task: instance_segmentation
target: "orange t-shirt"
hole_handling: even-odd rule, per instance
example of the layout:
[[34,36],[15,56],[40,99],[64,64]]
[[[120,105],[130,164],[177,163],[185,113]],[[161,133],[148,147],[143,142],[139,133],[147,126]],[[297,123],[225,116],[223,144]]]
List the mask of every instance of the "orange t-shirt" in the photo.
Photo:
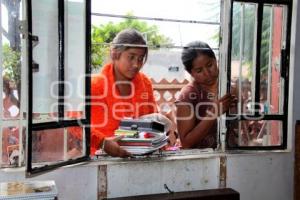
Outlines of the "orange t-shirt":
[[[104,66],[101,73],[92,76],[91,83],[91,155],[94,155],[95,151],[99,149],[100,145],[105,137],[109,137],[114,135],[114,131],[117,129],[122,118],[136,118],[146,114],[157,112],[157,106],[154,99],[152,84],[147,76],[139,72],[131,82],[127,83],[131,85],[133,91],[131,97],[124,97],[120,95],[114,75],[114,67],[111,63]],[[120,84],[124,84],[124,82],[120,82]]]

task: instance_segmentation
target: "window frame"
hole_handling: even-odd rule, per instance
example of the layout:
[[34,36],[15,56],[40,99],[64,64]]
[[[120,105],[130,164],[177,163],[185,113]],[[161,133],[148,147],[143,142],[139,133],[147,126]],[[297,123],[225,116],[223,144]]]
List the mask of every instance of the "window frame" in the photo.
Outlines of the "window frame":
[[[63,166],[74,164],[86,161],[90,159],[90,109],[90,80],[91,66],[90,64],[91,60],[90,56],[91,48],[90,40],[91,42],[91,1],[87,0],[83,3],[85,6],[85,73],[85,119],[65,120],[64,117],[64,90],[65,86],[64,79],[64,68],[65,70],[64,61],[65,53],[64,49],[65,41],[64,42],[65,36],[64,27],[65,15],[64,11],[65,7],[65,1],[58,0],[58,66],[59,81],[58,92],[58,107],[59,114],[58,121],[50,122],[33,123],[33,92],[32,88],[33,84],[33,52],[32,54],[34,37],[32,34],[32,0],[27,0],[26,6],[27,6],[28,35],[27,45],[28,57],[28,123],[27,146],[26,153],[27,157],[26,168],[26,175],[28,176],[57,168]],[[51,129],[64,128],[77,126],[81,128],[84,124],[85,134],[85,149],[84,156],[77,158],[38,167],[32,168],[32,132],[37,131]]]
[[[32,168],[31,163],[32,159],[31,155],[32,149],[32,131],[68,127],[76,125],[79,125],[77,120],[73,120],[54,122],[34,124],[32,122],[32,68],[28,67],[28,81],[29,85],[28,90],[28,124],[27,128],[28,133],[27,138],[27,165],[26,169],[27,175],[30,175],[48,170],[54,169],[61,166],[67,165],[89,160],[90,142],[90,129],[86,127],[86,155],[82,158],[71,160],[64,162],[39,168]],[[286,66],[285,75],[286,80],[284,88],[284,113],[282,118],[280,117],[277,119],[283,120],[283,141],[282,145],[278,146],[252,147],[227,147],[227,140],[225,141],[226,149],[264,150],[287,149],[287,138],[288,96],[288,92],[289,84],[288,80],[289,76],[289,65],[290,43],[291,26],[292,6],[292,2],[288,0],[231,0],[231,9],[234,2],[240,2],[264,4],[278,4],[287,5],[288,9],[287,21],[286,48],[286,57],[285,61]],[[91,0],[86,0],[86,63],[86,73],[91,73],[91,60],[90,56],[91,52]],[[31,66],[33,61],[32,48],[33,48],[32,43],[33,40],[32,35],[32,8],[31,10],[32,0],[26,0],[27,11],[28,29],[27,51],[28,53],[28,66]],[[228,24],[220,22],[221,30],[224,26],[229,27],[228,51],[224,54],[225,58],[227,53],[227,78],[230,80],[230,76],[228,76],[230,72],[231,50],[231,42],[232,34],[231,30],[232,16],[232,8],[230,11],[230,21]],[[86,97],[86,119],[80,121],[84,124],[88,125],[90,120],[90,99]],[[61,47],[59,53],[61,70],[63,70],[64,49],[63,44],[60,43]],[[86,90],[89,96],[90,92],[90,77],[87,75],[86,82]],[[61,27],[60,32],[60,41],[64,40],[63,30],[64,26],[63,20],[59,25]],[[221,36],[220,41],[220,50],[223,43],[226,45],[227,42],[222,41],[225,37]],[[64,85],[60,84],[60,91],[59,95],[63,95]],[[265,118],[268,120],[276,118],[276,116],[271,115]],[[60,115],[64,114],[62,105],[59,110]],[[230,82],[227,81],[227,91],[229,91],[230,86]],[[219,131],[219,136],[222,136],[222,131]],[[61,98],[59,103],[63,103],[63,99]],[[63,78],[63,72],[62,72],[60,78]],[[60,12],[63,12],[60,7]],[[259,81],[258,77],[256,81]]]
[[[0,65],[1,67],[0,70],[1,75],[3,71],[2,62],[3,57],[2,44],[2,20],[0,20],[0,29],[1,27],[0,34],[0,42],[1,46],[0,51]],[[0,157],[1,155],[0,162],[0,167],[2,164],[2,144],[3,146],[2,137],[2,125],[0,125],[1,136],[0,141]],[[3,103],[3,96],[0,100],[0,105],[1,103],[0,110],[0,115],[2,116],[0,116],[2,120],[1,121],[3,120],[3,105],[2,107]],[[3,80],[1,77],[0,86],[0,87],[3,92]],[[2,9],[0,6],[0,15],[2,18]],[[1,7],[1,2],[0,5]]]
[[[255,102],[257,106],[260,101],[260,66],[261,50],[260,52],[261,44],[262,33],[263,13],[264,5],[283,5],[287,7],[287,21],[282,24],[286,27],[284,38],[286,42],[285,49],[281,49],[281,77],[283,77],[285,81],[284,86],[283,113],[284,114],[264,114],[263,118],[256,107],[254,115],[244,115],[246,114],[236,115],[226,113],[226,117],[237,117],[237,121],[252,120],[257,121],[264,120],[269,121],[267,120],[282,121],[282,141],[281,145],[263,146],[230,146],[228,140],[228,134],[226,131],[226,149],[229,150],[282,150],[287,149],[287,142],[288,120],[288,104],[289,76],[290,44],[291,27],[292,11],[292,1],[288,0],[231,0],[230,16],[229,29],[229,34],[227,62],[227,92],[230,92],[231,84],[231,67],[232,35],[233,5],[235,2],[246,3],[254,3],[258,5],[256,14],[257,19],[256,28],[257,28],[255,53],[256,62],[255,79]],[[227,131],[230,122],[226,120],[226,127]],[[259,120],[256,118],[260,116]]]
[[[24,153],[23,155],[24,150],[23,145],[25,141],[23,139],[23,135],[25,134],[26,128],[25,122],[26,120],[23,115],[24,109],[24,103],[26,100],[26,91],[24,90],[26,82],[26,77],[24,71],[24,60],[27,58],[24,58],[24,48],[23,48],[25,40],[21,38],[20,43],[20,51],[17,52],[21,54],[19,60],[21,64],[19,69],[21,72],[20,76],[21,78],[20,82],[19,101],[19,105],[18,109],[19,109],[18,117],[11,117],[5,118],[3,111],[3,98],[1,98],[0,103],[1,104],[0,109],[0,115],[1,120],[0,129],[1,134],[0,141],[0,168],[13,167],[18,166],[16,167],[21,167],[24,162]],[[13,165],[10,163],[4,163],[2,155],[3,151],[3,129],[12,127],[18,128],[18,135],[19,139],[18,143],[13,145],[19,145],[18,150],[18,162]],[[24,21],[24,14],[19,16],[18,21],[20,26],[16,27],[17,34],[23,35],[23,32],[26,27]],[[2,33],[6,37],[7,37],[1,28],[0,33],[0,42],[1,46],[0,51],[0,64],[1,68],[0,71],[2,75],[3,69],[2,65],[4,60],[2,43],[3,39]],[[25,8],[25,0],[20,0],[20,5],[19,9],[23,12]],[[3,92],[3,75],[0,79],[0,88]],[[0,16],[6,13],[2,11],[2,8],[0,8]],[[0,27],[2,27],[2,20],[0,20]],[[6,14],[9,15],[9,13]]]

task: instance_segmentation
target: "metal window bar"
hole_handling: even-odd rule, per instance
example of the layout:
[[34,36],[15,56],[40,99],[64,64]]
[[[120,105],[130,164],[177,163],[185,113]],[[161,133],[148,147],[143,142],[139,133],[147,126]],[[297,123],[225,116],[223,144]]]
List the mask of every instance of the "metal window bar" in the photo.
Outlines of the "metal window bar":
[[[269,51],[268,68],[268,80],[267,85],[268,83],[268,87],[267,92],[268,90],[267,96],[267,100],[268,104],[271,104],[271,92],[272,70],[272,52],[271,54],[273,47],[272,43],[273,37],[273,23],[274,11],[273,13],[274,6],[271,6],[270,21],[270,28],[269,47]],[[267,124],[267,145],[270,145],[271,141],[271,135],[270,131],[271,129],[270,124]],[[269,108],[267,112],[269,112],[266,114],[270,114],[270,111],[271,105],[268,105]]]
[[[223,37],[224,33],[222,28],[222,24],[223,26],[225,20],[226,20],[224,16],[223,16],[225,12],[224,11],[225,4],[224,0],[221,0],[220,3],[220,21],[219,38],[219,45],[220,49],[224,49],[223,46],[223,42],[221,38]],[[217,149],[224,150],[224,141],[225,141],[222,133],[224,133],[223,130],[223,125],[222,127],[223,120],[220,118],[218,118],[217,121],[217,125],[218,125],[217,129],[219,134],[217,136]],[[221,73],[226,69],[222,68],[224,69],[219,69],[220,73],[219,81],[218,86],[219,90],[217,95],[222,96],[222,94],[223,90],[221,86],[223,85],[224,77],[225,76],[221,76],[227,73]],[[219,55],[219,66],[224,66],[223,63],[225,63],[223,58],[222,55]]]
[[33,82],[32,77],[33,79],[32,75],[33,69],[32,71],[33,59],[32,51],[33,47],[32,42],[33,42],[32,37],[32,2],[31,0],[27,0],[27,11],[26,16],[27,14],[28,28],[28,38],[27,42],[28,60],[28,114],[27,112],[28,119],[28,123],[27,130],[28,128],[28,133],[26,136],[26,144],[27,142],[26,154],[27,160],[26,169],[27,173],[32,171],[32,129],[33,131],[32,116],[33,109],[32,100],[32,94],[33,96],[32,86]]
[[[239,55],[240,53],[239,60],[239,78],[238,83],[239,87],[238,100],[238,115],[241,115],[242,111],[242,87],[241,89],[242,83],[242,68],[244,56],[244,39],[245,41],[244,34],[245,30],[244,23],[244,18],[245,4],[243,3],[241,4],[240,21],[240,50]],[[238,129],[240,133],[242,128],[240,122],[238,125]],[[237,137],[239,138],[239,144],[241,144],[241,137]]]
[[[254,37],[253,46],[253,53],[252,60],[253,66],[256,66],[257,64],[256,56],[258,55],[257,53],[257,49],[255,44],[257,44],[257,39],[258,31],[257,26],[258,28],[258,20],[257,16],[258,8],[257,3],[255,7],[256,9],[256,13],[255,17],[254,24],[253,39]],[[252,67],[252,71],[251,90],[251,103],[255,105],[255,89],[257,84],[255,80],[257,71],[256,67]]]
[[262,30],[263,15],[263,11],[264,5],[261,3],[258,4],[257,17],[257,27],[256,46],[256,63],[255,67],[256,71],[255,76],[255,114],[258,115],[259,115],[259,111],[260,109],[259,105],[260,99],[260,81],[261,75],[260,77],[261,67],[261,48]]
[[[27,87],[27,81],[28,73],[27,75],[28,63],[28,57],[26,49],[27,49],[27,42],[25,41],[29,38],[25,30],[25,32],[23,35],[23,39],[21,39],[21,93],[20,91],[21,96],[20,107],[20,111],[19,136],[19,166],[21,166],[24,161],[24,148],[23,148],[25,143],[24,139],[23,134],[27,135],[28,134],[28,130],[29,129],[25,128],[25,132],[23,132],[23,127],[26,127],[27,121],[28,120],[27,116],[27,107],[28,99],[26,87]],[[26,22],[26,5],[25,0],[21,0],[22,10],[22,20]],[[26,30],[27,28],[28,27],[21,27]],[[22,25],[26,26],[26,23]]]
[[292,4],[292,0],[234,0],[234,2],[238,2],[251,3],[255,3],[270,4],[277,4],[290,5]]
[[[268,90],[267,97],[267,102],[271,102],[271,89],[272,73],[271,75],[272,69],[272,55],[271,53],[269,54],[268,65],[268,88],[267,92]],[[272,52],[273,44],[272,46],[273,34],[273,6],[271,7],[270,22],[270,30],[269,45],[270,43],[269,48],[269,52],[271,52]]]
[[162,18],[147,17],[137,16],[119,15],[115,14],[101,13],[94,13],[96,12],[90,14],[95,16],[110,17],[118,18],[135,19],[145,20],[156,21],[172,22],[187,23],[201,24],[212,25],[220,25],[220,23],[218,22],[201,21],[195,20],[182,20],[178,19]]
[[[68,52],[68,42],[67,38],[65,41],[65,35],[68,35],[68,22],[69,21],[65,20],[65,16],[68,16],[69,11],[68,10],[68,6],[64,6],[64,1],[60,1],[57,3],[62,4],[58,6],[59,8],[58,21],[59,29],[58,27],[59,33],[59,74],[58,72],[59,78],[59,86],[58,93],[59,97],[58,102],[58,112],[59,118],[58,116],[59,121],[64,121],[65,119],[64,103],[65,93],[65,66],[68,66],[68,59],[65,59],[65,52]],[[63,129],[63,160],[66,161],[68,156],[67,155],[68,143],[67,138],[68,136],[67,129]]]
[[[225,11],[231,10],[231,4],[230,2],[225,0],[221,0],[221,12],[220,16],[221,20],[220,31],[221,35],[220,40],[220,52],[224,52],[220,55],[219,63],[221,64],[218,66],[224,66],[220,68],[219,67],[220,72],[220,76],[219,87],[220,88],[219,95],[222,96],[226,94],[227,85],[226,84],[228,81],[227,77],[228,63],[227,64],[228,53],[229,37],[230,29],[228,25],[230,22],[230,13]],[[226,116],[222,116],[220,119],[219,128],[220,141],[221,149],[224,153],[225,149],[226,143]]]
[[[181,49],[185,48],[185,46],[169,45],[170,44],[163,45],[165,44],[159,45],[148,45],[150,44],[145,45],[127,44],[114,44],[117,45],[123,45],[130,46],[130,45],[134,47],[147,47],[151,49],[152,48],[157,48],[164,49],[162,48],[169,49]],[[98,45],[109,46],[112,44],[110,43],[102,42],[100,43],[92,43],[92,45]],[[219,48],[217,47],[212,47],[210,48],[214,51],[219,51]]]
[[59,121],[65,120],[64,119],[64,91],[65,87],[64,86],[65,76],[64,72],[65,68],[64,64],[65,42],[64,35],[65,25],[64,20],[65,22],[64,15],[64,7],[65,2],[64,1],[60,1],[58,0],[58,42],[59,40],[58,47],[58,78],[59,82],[58,87],[58,115]]
[[242,83],[242,67],[244,56],[244,33],[245,29],[244,24],[244,16],[245,4],[243,4],[241,5],[240,20],[240,40],[239,42],[240,46],[240,50],[239,55],[240,53],[239,60],[239,84],[239,90],[238,103],[239,101],[238,108],[238,114],[241,115],[242,111],[241,107],[243,106],[241,105],[242,99],[242,87],[241,89]]
[[284,35],[285,37],[286,59],[286,64],[285,62],[286,72],[284,79],[288,81],[285,81],[284,84],[284,102],[283,107],[284,109],[285,119],[283,122],[283,130],[287,131],[285,132],[287,133],[283,134],[283,142],[282,142],[285,149],[287,146],[287,139],[288,121],[288,114],[287,116],[288,110],[288,97],[289,83],[288,78],[289,80],[289,65],[290,51],[291,29],[292,11],[292,1],[290,1],[290,2],[287,6],[288,11],[287,9],[286,31]]
[[[91,16],[91,2],[90,0],[86,0],[86,5],[85,9],[86,13],[86,22],[85,20],[86,26],[85,35],[86,43],[85,41],[86,48],[85,57],[86,61],[85,65],[86,67],[85,71],[86,75],[85,82],[85,89],[87,97],[91,97],[91,77],[90,75],[92,71],[91,66]],[[89,98],[85,98],[85,108],[86,116],[85,116],[87,124],[90,124],[90,119],[91,99]],[[83,141],[83,151],[85,148],[86,155],[90,156],[90,142]],[[84,133],[84,138],[88,141],[90,141],[90,126],[86,126]]]
[[[283,12],[282,21],[286,23],[284,23],[281,32],[282,30],[281,36],[282,34],[282,40],[281,47],[282,49],[286,49],[287,44],[286,39],[287,39],[287,35],[286,33],[288,29],[287,30],[288,22],[288,12],[286,6],[283,10]],[[283,97],[284,97],[285,93],[285,85],[286,83],[284,78],[282,77],[280,77],[280,89],[281,93],[280,96]],[[284,112],[284,100],[285,99],[281,98],[279,100],[279,108],[280,108],[279,112]],[[282,69],[280,65],[280,70]],[[280,63],[281,65],[281,62]]]

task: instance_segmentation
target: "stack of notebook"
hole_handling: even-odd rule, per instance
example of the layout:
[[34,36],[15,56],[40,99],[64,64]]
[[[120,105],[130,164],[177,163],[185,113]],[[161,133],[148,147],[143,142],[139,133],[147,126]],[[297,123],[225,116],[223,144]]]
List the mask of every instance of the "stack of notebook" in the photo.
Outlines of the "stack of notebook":
[[20,181],[16,181],[14,182],[8,182],[0,183],[0,200],[11,200],[15,199],[22,200],[53,200],[57,198],[58,194],[56,186],[54,181],[32,181],[24,182]]
[[122,135],[125,137],[118,141],[120,146],[129,152],[134,155],[142,155],[151,153],[165,146],[168,142],[168,138],[164,131],[164,125],[158,122],[151,120],[122,120],[119,129],[116,130],[115,133],[116,136]]

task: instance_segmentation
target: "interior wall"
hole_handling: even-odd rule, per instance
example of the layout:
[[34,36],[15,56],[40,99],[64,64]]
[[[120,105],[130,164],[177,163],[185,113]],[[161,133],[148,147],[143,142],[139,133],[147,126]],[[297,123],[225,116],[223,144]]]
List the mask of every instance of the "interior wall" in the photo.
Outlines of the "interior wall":
[[[25,178],[23,169],[0,170],[1,181],[32,180],[55,180],[59,194],[59,200],[91,200],[138,195],[149,194],[167,193],[168,191],[163,187],[165,183],[171,191],[177,192],[220,188],[220,157],[224,157],[225,155],[218,155],[214,153],[202,153],[201,155],[193,156],[174,156],[150,160],[145,159],[124,161],[119,159],[97,162],[92,162],[86,165],[61,168],[52,172],[34,178],[26,179]],[[293,189],[292,154],[287,152],[281,153],[243,154],[230,154],[226,155],[226,172],[225,183],[223,186],[231,188],[239,192],[242,200],[273,200],[292,199],[293,193]]]
[[0,169],[0,182],[22,181],[45,180],[54,180],[56,184],[58,191],[58,200],[97,200],[97,187],[98,167],[91,165],[81,165],[83,166],[64,167],[51,172],[46,173],[32,178],[25,178],[25,169],[23,168],[4,169]]

